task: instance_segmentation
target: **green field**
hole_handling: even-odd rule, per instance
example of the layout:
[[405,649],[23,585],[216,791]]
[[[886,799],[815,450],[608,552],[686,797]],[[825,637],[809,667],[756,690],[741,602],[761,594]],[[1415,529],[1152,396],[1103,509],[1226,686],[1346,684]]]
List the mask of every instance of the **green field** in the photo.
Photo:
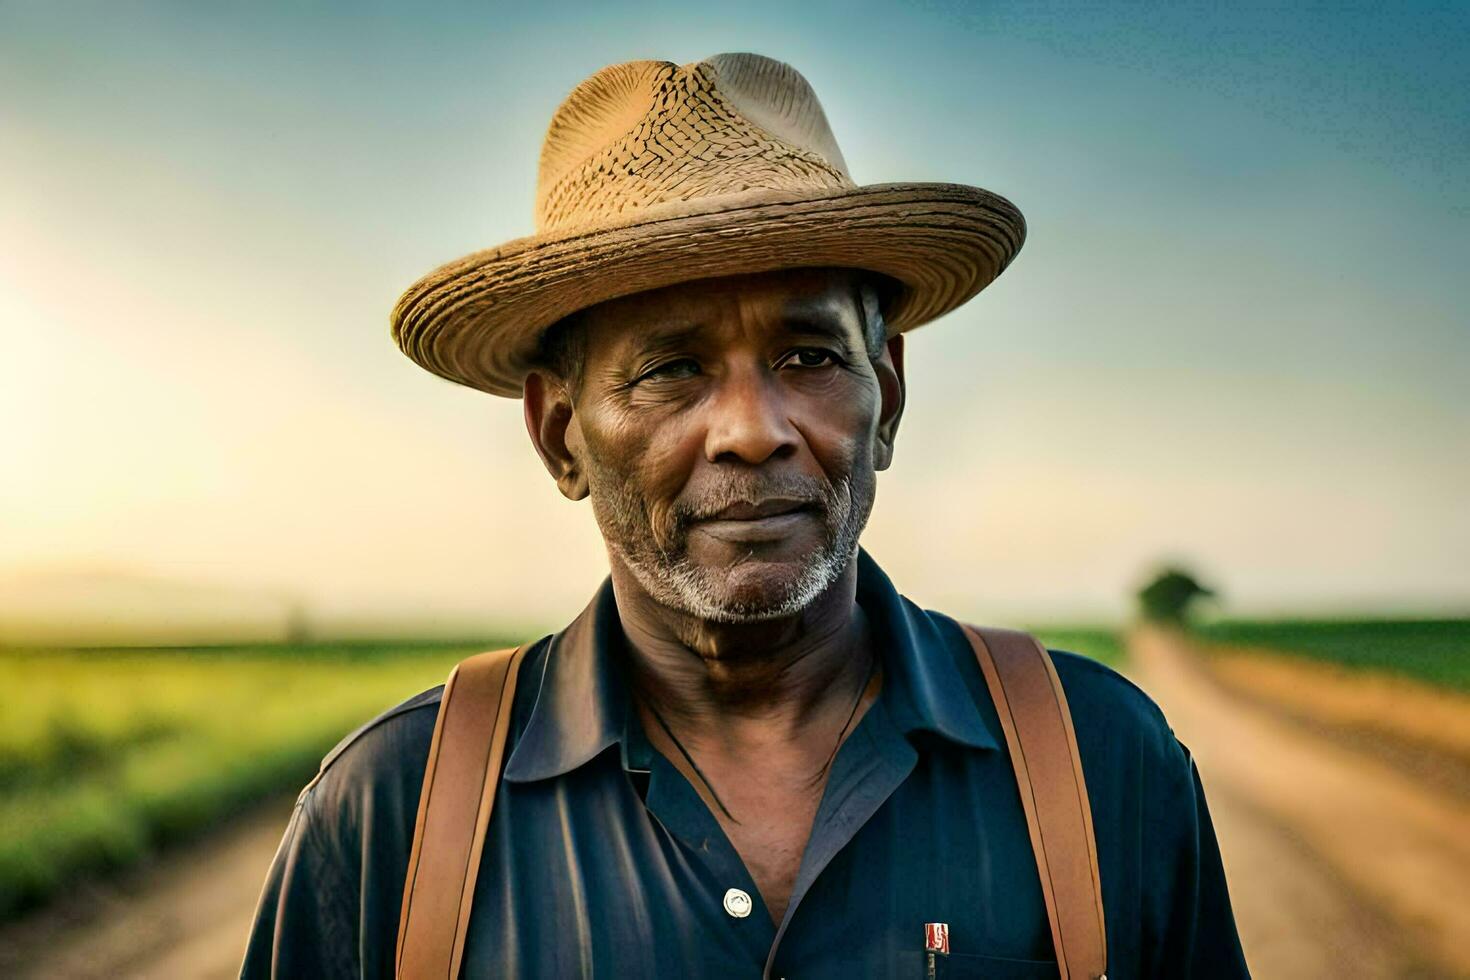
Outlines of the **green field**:
[[1125,652],[1118,633],[1106,627],[1029,627],[1027,629],[1049,648],[1069,651],[1093,658],[1118,670],[1124,662]]
[[444,680],[454,662],[493,643],[360,644],[97,651],[0,651],[0,921],[44,900],[78,872],[104,870],[132,863],[158,846],[205,829],[246,803],[303,786],[314,773],[321,756],[349,731],[381,711]]
[[1429,683],[1470,693],[1470,619],[1288,620],[1266,621],[1227,620],[1196,627],[1196,632],[1206,640],[1222,644],[1268,648],[1283,653],[1342,665],[1350,668],[1390,672]]
[[[42,902],[78,874],[127,866],[165,844],[203,832],[244,805],[303,786],[314,774],[321,756],[349,731],[386,708],[443,681],[452,665],[467,654],[501,644],[480,640],[472,643],[255,646],[130,650],[0,650],[0,921]],[[1046,645],[1085,654],[1116,665],[1122,654],[1116,635],[1105,628],[1035,629]]]

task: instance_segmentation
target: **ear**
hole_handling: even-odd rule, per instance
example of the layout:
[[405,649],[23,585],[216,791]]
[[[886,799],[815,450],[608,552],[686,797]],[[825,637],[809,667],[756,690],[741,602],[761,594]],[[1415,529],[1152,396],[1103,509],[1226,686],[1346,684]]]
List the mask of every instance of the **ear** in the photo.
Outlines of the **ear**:
[[906,398],[906,389],[904,377],[904,335],[900,333],[888,339],[880,356],[873,364],[880,385],[881,403],[877,429],[874,464],[875,470],[886,470],[890,465],[893,457],[896,435]]
[[535,449],[563,495],[572,500],[580,500],[588,496],[588,483],[581,459],[583,447],[580,430],[569,395],[561,381],[539,371],[531,371],[523,382],[523,406],[525,422]]

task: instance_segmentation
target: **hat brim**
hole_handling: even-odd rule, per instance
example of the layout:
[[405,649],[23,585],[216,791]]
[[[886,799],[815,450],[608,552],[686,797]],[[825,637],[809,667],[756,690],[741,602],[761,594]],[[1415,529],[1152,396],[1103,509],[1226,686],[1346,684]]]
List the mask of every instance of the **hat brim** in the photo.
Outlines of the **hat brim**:
[[870,270],[890,276],[902,286],[885,311],[890,336],[927,323],[971,299],[1003,271],[1023,245],[1026,225],[1020,211],[1005,198],[977,187],[945,183],[889,183],[810,194],[759,191],[695,202],[675,202],[641,211],[637,220],[526,237],[457,260],[431,272],[403,293],[391,314],[392,336],[407,356],[436,375],[497,395],[519,398],[542,330],[571,313],[606,300],[691,280],[792,267],[838,266]]

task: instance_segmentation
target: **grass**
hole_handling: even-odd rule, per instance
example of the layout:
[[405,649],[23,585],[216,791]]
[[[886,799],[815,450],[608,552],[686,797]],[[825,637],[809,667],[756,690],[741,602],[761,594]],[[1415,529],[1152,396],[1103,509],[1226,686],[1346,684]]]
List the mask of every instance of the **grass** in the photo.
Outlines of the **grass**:
[[342,736],[379,712],[444,680],[455,661],[492,643],[357,644],[96,651],[0,650],[0,921],[41,902],[79,873],[130,865],[166,842],[199,833],[245,804],[303,785],[314,773],[320,759]]
[[1119,634],[1115,630],[1104,627],[1043,627],[1033,627],[1028,630],[1050,649],[1065,650],[1093,658],[1115,669],[1120,669],[1125,659],[1125,653]]
[[[273,645],[139,650],[0,650],[0,922],[43,902],[80,873],[105,871],[135,863],[165,844],[204,832],[242,806],[306,784],[324,754],[348,732],[386,708],[444,680],[453,663],[494,643]],[[1112,630],[1076,627],[1033,631],[1047,646],[1089,655],[1116,666],[1123,652]]]
[[1287,655],[1329,662],[1353,669],[1386,672],[1470,694],[1470,619],[1309,620],[1304,618],[1266,621],[1225,620],[1196,627],[1196,633],[1206,640],[1223,645],[1266,648]]

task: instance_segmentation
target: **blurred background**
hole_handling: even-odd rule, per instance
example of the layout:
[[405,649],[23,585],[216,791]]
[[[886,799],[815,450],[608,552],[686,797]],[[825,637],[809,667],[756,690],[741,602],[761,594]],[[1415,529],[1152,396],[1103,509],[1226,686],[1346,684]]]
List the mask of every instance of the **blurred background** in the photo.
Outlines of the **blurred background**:
[[530,233],[537,158],[550,113],[580,80],[610,62],[751,50],[792,62],[815,87],[857,181],[955,180],[1001,192],[1026,213],[1029,238],[1013,266],[974,302],[908,338],[906,421],[863,543],[910,599],[962,618],[1033,629],[1051,646],[1105,658],[1154,696],[1201,765],[1249,958],[1258,977],[1470,976],[1470,324],[1470,111],[1470,9],[1462,5],[1261,6],[914,3],[335,5],[48,4],[0,0],[0,788],[0,971],[9,976],[229,976],[293,796],[336,740],[381,710],[439,682],[464,654],[557,630],[581,610],[607,571],[591,508],[562,499],[528,444],[518,404],[439,381],[407,361],[389,339],[387,315],[399,291],[438,263]]

